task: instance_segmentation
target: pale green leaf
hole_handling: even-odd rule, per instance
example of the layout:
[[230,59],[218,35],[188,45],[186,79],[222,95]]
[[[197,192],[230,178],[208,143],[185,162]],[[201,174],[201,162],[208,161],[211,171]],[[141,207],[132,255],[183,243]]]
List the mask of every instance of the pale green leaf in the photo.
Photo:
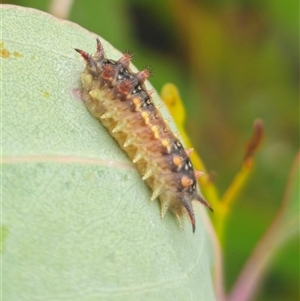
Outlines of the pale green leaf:
[[[3,300],[50,300],[90,301],[95,300],[120,301],[148,300],[181,301],[185,300],[206,301],[214,300],[211,276],[212,250],[203,220],[198,215],[196,234],[192,233],[191,225],[185,222],[182,230],[176,219],[170,212],[161,220],[158,201],[150,202],[150,193],[132,164],[100,123],[89,114],[77,93],[80,88],[80,75],[84,68],[84,61],[73,49],[78,48],[94,53],[95,49],[95,35],[70,22],[62,21],[39,11],[12,6],[2,5],[1,10],[1,73],[2,141],[2,288]],[[116,59],[121,54],[102,39],[107,56]],[[159,101],[156,93],[154,101]]]

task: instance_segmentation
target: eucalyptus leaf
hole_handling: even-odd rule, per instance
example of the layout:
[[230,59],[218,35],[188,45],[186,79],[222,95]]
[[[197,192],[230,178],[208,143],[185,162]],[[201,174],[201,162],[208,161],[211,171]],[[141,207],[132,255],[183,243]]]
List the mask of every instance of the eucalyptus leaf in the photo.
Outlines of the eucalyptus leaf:
[[[73,48],[79,48],[91,53],[95,51],[96,35],[70,22],[59,20],[48,14],[31,9],[1,4],[1,45],[2,167],[2,280],[3,301],[64,300],[102,300],[115,301],[119,300],[210,301],[215,300],[211,278],[212,248],[203,220],[198,215],[196,234],[192,233],[191,225],[187,222],[180,228],[175,217],[169,212],[161,220],[159,202],[149,202],[151,194],[133,165],[100,123],[90,115],[77,93],[81,87],[80,76],[84,68],[84,61]],[[108,57],[116,59],[122,54],[101,38]],[[153,100],[160,102],[156,92]],[[163,108],[163,113],[167,118],[168,112]]]

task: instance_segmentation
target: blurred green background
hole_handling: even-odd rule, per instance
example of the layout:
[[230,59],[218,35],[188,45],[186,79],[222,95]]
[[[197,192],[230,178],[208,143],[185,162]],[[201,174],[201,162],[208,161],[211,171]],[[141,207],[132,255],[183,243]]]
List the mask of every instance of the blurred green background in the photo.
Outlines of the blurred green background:
[[[230,288],[251,251],[274,217],[281,202],[290,168],[299,146],[299,2],[294,0],[281,1],[277,0],[159,0],[74,0],[68,19],[103,37],[119,50],[130,50],[135,53],[134,64],[140,69],[150,65],[154,72],[151,82],[159,92],[165,82],[172,82],[179,88],[188,115],[186,127],[194,146],[201,155],[207,168],[213,175],[220,194],[224,192],[239,169],[243,156],[244,144],[250,136],[254,119],[260,118],[264,121],[266,134],[264,144],[256,156],[256,166],[252,176],[234,208],[228,224],[224,253],[226,289]],[[294,239],[278,252],[256,298],[257,301],[288,301],[299,300],[299,240]],[[36,8],[49,12],[50,0],[16,0],[1,2]]]

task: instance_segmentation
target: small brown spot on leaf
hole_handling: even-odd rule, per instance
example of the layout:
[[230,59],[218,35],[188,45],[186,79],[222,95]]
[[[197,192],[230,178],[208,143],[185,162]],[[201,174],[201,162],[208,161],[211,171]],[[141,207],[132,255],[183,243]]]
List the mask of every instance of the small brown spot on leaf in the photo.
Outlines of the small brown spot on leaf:
[[9,58],[10,56],[10,52],[6,49],[0,49],[0,56],[3,58]]
[[46,91],[42,91],[43,97],[48,98],[50,97],[50,93]]
[[16,51],[14,53],[13,51],[13,54],[16,58],[20,58],[24,56],[20,53]]

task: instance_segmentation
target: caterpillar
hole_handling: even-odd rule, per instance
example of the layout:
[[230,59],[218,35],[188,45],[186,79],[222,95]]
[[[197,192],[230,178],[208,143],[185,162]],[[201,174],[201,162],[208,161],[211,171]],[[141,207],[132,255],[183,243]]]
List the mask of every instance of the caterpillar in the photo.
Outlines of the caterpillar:
[[200,173],[194,169],[189,157],[191,149],[185,150],[182,144],[169,127],[151,98],[152,91],[147,90],[144,83],[151,74],[149,68],[134,74],[129,67],[132,57],[131,53],[124,53],[122,57],[116,61],[106,57],[100,40],[98,37],[95,55],[91,55],[81,49],[75,49],[82,57],[87,64],[81,76],[82,86],[82,98],[87,108],[93,116],[100,120],[101,124],[106,128],[135,165],[145,182],[152,191],[151,201],[158,198],[161,204],[161,217],[165,215],[168,209],[175,214],[181,227],[184,216],[189,218],[194,233],[196,228],[192,201],[197,201],[212,210],[210,205],[197,190],[197,179]]

